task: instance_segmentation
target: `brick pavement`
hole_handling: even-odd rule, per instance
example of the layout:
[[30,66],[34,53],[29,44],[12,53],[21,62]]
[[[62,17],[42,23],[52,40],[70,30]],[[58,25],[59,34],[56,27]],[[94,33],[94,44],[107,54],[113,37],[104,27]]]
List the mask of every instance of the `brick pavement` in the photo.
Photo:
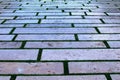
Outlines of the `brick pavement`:
[[0,80],[120,80],[120,0],[0,0]]

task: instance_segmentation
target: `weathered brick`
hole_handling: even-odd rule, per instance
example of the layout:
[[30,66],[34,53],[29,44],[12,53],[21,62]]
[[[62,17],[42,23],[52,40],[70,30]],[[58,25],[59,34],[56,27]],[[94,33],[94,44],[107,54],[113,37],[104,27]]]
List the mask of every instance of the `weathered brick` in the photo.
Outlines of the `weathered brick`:
[[110,77],[111,75],[112,80],[119,80],[120,78],[120,74],[114,74],[116,75],[111,74]]
[[70,62],[69,65],[69,72],[72,73],[115,73],[120,72],[120,62]]
[[0,40],[2,40],[9,41],[13,39],[14,35],[0,35]]
[[120,60],[120,53],[119,55],[120,50],[118,49],[63,49],[65,50],[58,49],[54,50],[56,49],[44,49],[42,55],[42,60]]
[[60,42],[27,42],[25,46],[25,48],[105,48],[105,45],[101,42],[62,42],[58,41]]
[[3,41],[5,42],[0,42],[0,48],[20,48],[21,44],[21,42],[7,42]]
[[0,34],[8,34],[12,29],[13,28],[0,28]]
[[74,37],[74,35],[63,35],[57,34],[59,35],[55,34],[52,34],[54,35],[18,35],[16,39],[17,40],[75,40]]
[[4,23],[38,23],[38,20],[8,20]]
[[30,77],[26,76],[18,76],[16,80],[34,80],[32,79],[37,80],[106,80],[105,76],[103,75],[85,75],[87,76],[81,75],[83,76],[79,75],[81,76],[28,76]]
[[101,33],[120,33],[120,28],[118,27],[115,28],[115,27],[111,28],[97,28],[99,29]]
[[15,33],[19,34],[24,33],[97,33],[95,29],[93,28],[16,28],[14,32]]
[[10,76],[0,76],[0,80],[10,80]]
[[78,35],[79,39],[80,40],[120,40],[120,35],[118,34],[80,34]]
[[41,63],[43,62],[32,63],[28,63],[24,62],[20,63],[16,62],[0,62],[0,68],[1,66],[0,70],[0,74],[63,74],[63,64],[60,62],[55,62],[53,63],[54,62],[49,62]]
[[1,49],[0,52],[0,60],[36,60],[37,59],[38,51],[39,50],[33,50],[35,49],[31,50],[33,49],[29,50],[25,49],[24,50],[18,49],[6,50],[8,49],[4,50]]
[[100,23],[102,22],[98,19],[46,19],[45,21],[45,19],[40,22],[42,23]]

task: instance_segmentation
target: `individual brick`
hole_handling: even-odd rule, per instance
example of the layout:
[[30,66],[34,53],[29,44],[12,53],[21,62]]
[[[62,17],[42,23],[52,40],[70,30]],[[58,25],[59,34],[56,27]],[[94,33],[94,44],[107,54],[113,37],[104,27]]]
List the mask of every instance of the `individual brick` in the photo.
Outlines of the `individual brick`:
[[120,33],[120,28],[118,27],[114,27],[112,28],[97,28],[99,29],[101,33]]
[[114,74],[116,75],[112,74],[110,75],[112,79],[113,80],[119,80],[120,78],[120,74]]
[[43,16],[20,16],[15,19],[30,19],[28,20],[32,19],[30,20],[34,19],[32,20],[37,19],[43,19],[45,17]]
[[57,34],[59,35],[55,34],[52,34],[54,35],[18,35],[16,39],[17,40],[75,40],[74,37],[74,35],[63,35]]
[[20,48],[21,44],[21,42],[7,42],[3,41],[5,42],[0,42],[0,48]]
[[84,13],[78,12],[73,12],[70,14],[75,15],[86,15]]
[[0,35],[0,40],[2,40],[9,41],[13,39],[14,35]]
[[106,23],[115,23],[118,24],[116,23],[120,24],[120,19],[104,19],[102,20]]
[[93,12],[95,13],[91,12],[92,13],[88,12],[87,13],[88,16],[92,16],[101,15],[99,16],[103,15],[102,16],[107,14],[103,13],[97,13]]
[[42,58],[40,59],[45,60],[120,60],[120,52],[119,54],[120,50],[120,49],[63,49],[65,50],[59,49],[44,49],[42,54]]
[[120,46],[120,41],[107,41],[111,48],[119,48]]
[[2,13],[4,14],[0,14],[0,16],[22,16],[25,15],[23,16],[27,15],[30,16],[31,15],[35,16],[36,13]]
[[48,16],[45,18],[49,19],[53,19],[51,18],[57,19],[55,18],[62,19],[69,19],[74,18],[72,19],[80,18],[81,19],[83,17],[79,16]]
[[55,28],[62,27],[71,27],[71,24],[62,24],[64,23],[59,24],[53,23],[55,24],[52,23],[50,24],[27,24],[26,28],[27,27],[51,27]]
[[9,17],[3,16],[5,17],[0,16],[0,19],[13,19],[15,17]]
[[8,20],[4,23],[38,23],[38,20]]
[[29,50],[27,49],[22,50],[20,49],[15,49],[9,50],[11,49],[7,50],[8,49],[4,50],[1,49],[0,52],[0,60],[36,60],[37,58],[38,52],[37,48],[36,50],[34,49]]
[[66,16],[70,14],[68,13],[59,13],[61,12],[53,13],[54,12],[48,13],[49,12],[45,13],[41,13],[37,14],[40,16],[41,15],[52,15],[50,16],[54,15],[52,16],[56,15],[63,16],[61,15],[66,15]]
[[32,79],[37,80],[107,80],[104,75],[85,75],[87,76],[81,75],[83,76],[79,75],[81,76],[28,76],[30,77],[26,76],[18,76],[16,80],[34,80]]
[[0,76],[0,80],[10,80],[10,76]]
[[25,48],[105,48],[105,45],[101,42],[62,42],[58,41],[60,42],[27,42],[25,46]]
[[0,27],[5,27],[3,28],[8,27],[23,27],[24,24],[16,24],[12,23],[14,24],[0,24]]
[[120,16],[120,13],[107,13],[108,15],[112,15],[116,16],[116,15]]
[[12,29],[13,28],[0,28],[0,34],[8,34]]
[[23,63],[15,62],[0,62],[0,68],[1,66],[0,70],[0,74],[63,74],[63,64],[60,62],[53,62],[55,63],[51,62],[43,62],[45,63],[39,62],[35,63],[31,63],[21,62]]
[[120,40],[120,34],[80,34],[78,35],[79,39],[80,40]]
[[12,32],[16,34],[27,33],[74,33],[72,34],[77,33],[97,33],[95,29],[93,28],[16,28],[14,32]]
[[44,19],[40,22],[43,23],[87,23],[85,24],[90,23],[100,23],[102,22],[98,19],[45,19],[47,20]]
[[115,73],[120,72],[120,62],[69,62],[69,72],[72,73]]

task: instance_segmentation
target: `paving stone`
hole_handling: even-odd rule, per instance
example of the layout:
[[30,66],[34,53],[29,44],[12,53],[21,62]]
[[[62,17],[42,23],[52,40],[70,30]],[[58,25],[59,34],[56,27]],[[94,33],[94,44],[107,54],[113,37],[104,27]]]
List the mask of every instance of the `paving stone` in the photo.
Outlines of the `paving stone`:
[[0,35],[0,40],[2,40],[9,41],[13,39],[14,35]]
[[112,79],[113,80],[119,80],[120,78],[120,74],[115,74],[117,75],[112,74],[110,75]]
[[12,23],[14,24],[0,24],[0,27],[23,27],[24,24],[16,24]]
[[18,35],[16,39],[17,40],[75,40],[74,37],[74,35],[63,35],[57,34],[59,35],[55,34],[52,34],[54,35]]
[[55,63],[51,62],[44,62],[46,63],[39,62],[35,63],[31,63],[21,62],[23,63],[15,62],[0,62],[0,68],[1,66],[0,70],[0,74],[63,74],[63,64],[60,62],[53,62]]
[[120,13],[106,13],[109,15],[116,15],[120,16]]
[[8,76],[0,76],[0,80],[10,80],[10,77]]
[[93,13],[87,12],[87,15],[91,16],[90,15],[96,16],[94,15],[101,15],[99,16],[103,15],[107,15],[104,13],[97,13],[93,12],[95,13],[91,12]]
[[69,72],[72,73],[115,73],[120,72],[120,62],[69,62]]
[[12,29],[13,28],[0,28],[0,34],[8,34]]
[[37,34],[41,33],[45,33],[43,34],[48,33],[62,33],[60,34],[67,33],[97,33],[95,29],[93,28],[16,28],[14,32],[12,32],[16,34],[17,32],[17,34],[26,33],[39,33]]
[[32,79],[37,80],[106,80],[106,79],[104,75],[90,75],[84,76],[85,75],[81,76],[28,76],[30,77],[26,76],[28,77],[24,76],[18,76],[16,80],[34,80]]
[[26,49],[22,50],[17,49],[7,50],[8,49],[4,50],[1,49],[0,52],[0,60],[36,60],[37,59],[38,51],[39,50],[33,50],[35,49],[31,50],[33,49],[29,50]]
[[52,13],[54,12],[50,13],[40,13],[37,15],[60,15],[58,16],[65,15],[69,15],[69,13],[59,13],[61,12],[57,13]]
[[5,17],[1,16],[0,15],[0,19],[4,19],[2,20],[7,19],[13,19],[15,17],[9,17],[3,16]]
[[71,24],[62,24],[64,23],[59,24],[53,23],[55,24],[52,23],[50,24],[29,24],[25,27],[56,27],[54,28],[62,27],[71,27]]
[[79,13],[75,12],[70,13],[73,15],[86,15],[83,13],[77,12]]
[[79,39],[80,40],[120,40],[120,35],[118,34],[80,34],[78,35]]
[[48,19],[52,18],[50,19],[55,18],[53,19],[57,18],[64,19],[69,19],[73,18],[74,19],[79,18],[83,18],[80,16],[49,16],[45,17]]
[[104,19],[102,20],[106,23],[115,23],[118,24],[116,23],[120,24],[120,19]]
[[120,60],[120,53],[119,55],[120,50],[118,49],[65,49],[63,50],[59,49],[55,49],[57,50],[53,49],[49,50],[50,49],[44,49],[42,55],[42,60]]
[[99,29],[101,33],[120,33],[120,28],[116,28],[114,27],[112,28],[97,28]]
[[101,42],[62,42],[58,41],[60,42],[27,42],[25,46],[25,48],[105,48],[105,45]]
[[21,42],[0,42],[0,48],[20,48],[21,44]]
[[109,44],[111,48],[119,48],[120,46],[120,41],[108,41],[108,45]]
[[32,19],[30,20],[39,19],[43,19],[45,17],[43,16],[20,16],[15,19]]
[[0,16],[19,16],[28,15],[28,16],[32,15],[36,15],[36,13],[3,13],[5,14],[0,14]]
[[8,20],[4,23],[38,23],[38,20]]
[[55,19],[57,20],[53,19],[45,19],[47,20],[42,20],[41,23],[101,23],[99,19]]

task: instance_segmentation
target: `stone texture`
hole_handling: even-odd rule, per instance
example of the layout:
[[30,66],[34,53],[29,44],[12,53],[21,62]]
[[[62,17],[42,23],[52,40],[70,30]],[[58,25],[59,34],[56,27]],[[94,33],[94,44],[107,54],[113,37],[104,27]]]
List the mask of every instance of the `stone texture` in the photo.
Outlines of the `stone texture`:
[[38,23],[38,20],[8,20],[4,23]]
[[10,76],[0,76],[0,80],[10,80]]
[[101,42],[62,42],[58,41],[60,42],[27,42],[25,46],[25,48],[105,48],[105,45]]
[[111,48],[119,48],[120,46],[120,41],[108,41],[108,45],[109,44]]
[[13,28],[0,28],[0,34],[8,34],[12,29]]
[[0,42],[0,48],[20,48],[21,44],[21,42]]
[[110,77],[111,75],[112,80],[119,80],[120,78],[120,74],[112,75],[111,73]]
[[116,27],[117,28],[112,27],[114,28],[97,28],[99,29],[101,33],[120,33],[120,28]]
[[18,49],[7,50],[6,48],[6,50],[0,49],[0,60],[36,60],[37,58],[38,52],[37,48],[36,50],[32,49],[31,50],[25,49],[24,50]]
[[42,60],[120,60],[120,53],[119,55],[120,50],[118,49],[63,49],[65,50],[57,49],[49,49],[51,50],[47,49],[44,49],[42,55]]
[[17,77],[17,79],[15,80],[34,80],[32,79],[37,80],[107,80],[104,75],[88,75],[86,76],[31,76],[27,77],[29,76],[25,77],[27,76],[23,76]]
[[72,73],[115,73],[120,72],[120,62],[70,62],[69,65],[69,72]]
[[0,40],[9,41],[13,39],[14,35],[0,35]]
[[23,63],[25,62],[20,63],[16,62],[0,62],[0,74],[63,74],[63,64],[61,62],[57,62],[51,63],[53,62],[49,62],[41,63],[43,62],[33,63],[25,63],[27,62]]

